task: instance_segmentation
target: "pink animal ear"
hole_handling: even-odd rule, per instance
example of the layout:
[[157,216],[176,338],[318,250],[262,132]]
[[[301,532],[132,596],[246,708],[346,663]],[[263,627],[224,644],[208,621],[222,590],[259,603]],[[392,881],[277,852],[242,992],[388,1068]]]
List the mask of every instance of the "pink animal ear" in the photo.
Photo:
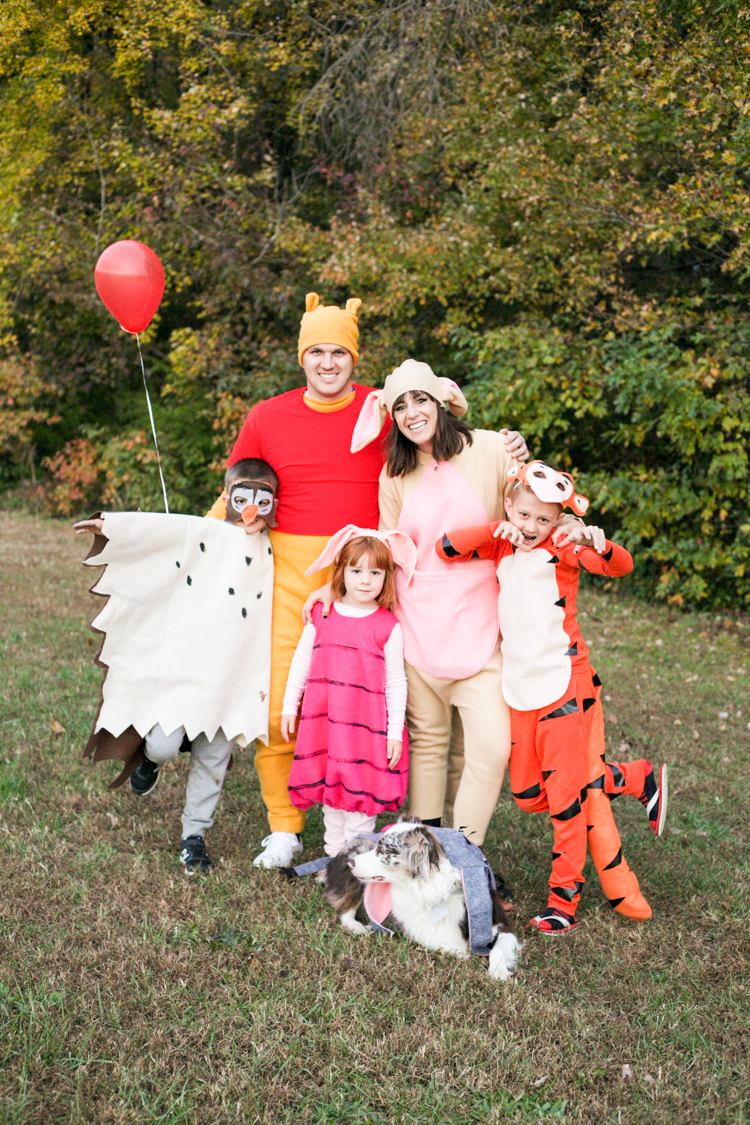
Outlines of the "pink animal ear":
[[308,576],[332,564],[339,553],[350,539],[356,537],[359,533],[363,534],[367,532],[350,523],[341,529],[330,538],[323,551],[304,573]]
[[417,565],[418,557],[417,547],[411,538],[406,532],[396,531],[378,532],[377,537],[383,540],[389,547],[395,564],[402,568],[408,584],[411,580]]
[[350,449],[352,453],[358,452],[378,437],[383,427],[387,413],[383,390],[377,390],[369,393],[364,402],[353,431]]

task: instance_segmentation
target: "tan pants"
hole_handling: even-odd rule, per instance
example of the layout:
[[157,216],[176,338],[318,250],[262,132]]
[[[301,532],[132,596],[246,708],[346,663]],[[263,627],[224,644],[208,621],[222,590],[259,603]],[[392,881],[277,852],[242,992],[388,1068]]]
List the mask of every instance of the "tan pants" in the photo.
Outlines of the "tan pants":
[[458,766],[458,749],[451,739],[453,707],[460,716],[464,733],[464,765],[454,800],[451,826],[463,831],[471,841],[481,845],[498,799],[505,769],[510,755],[510,713],[502,695],[502,658],[498,646],[485,667],[473,677],[456,681],[441,680],[406,664],[408,687],[407,719],[410,759],[409,806],[412,813],[424,819],[442,817],[453,796]]

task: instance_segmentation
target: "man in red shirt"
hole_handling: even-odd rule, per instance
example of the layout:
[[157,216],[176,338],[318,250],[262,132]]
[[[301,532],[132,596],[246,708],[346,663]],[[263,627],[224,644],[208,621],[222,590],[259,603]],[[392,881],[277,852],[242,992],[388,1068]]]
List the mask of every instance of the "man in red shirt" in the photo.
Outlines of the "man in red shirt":
[[[383,463],[380,440],[356,455],[350,452],[352,432],[369,388],[353,384],[352,377],[358,354],[357,298],[348,299],[345,309],[321,305],[317,294],[307,294],[297,353],[305,376],[306,386],[258,403],[248,415],[227,464],[249,457],[262,457],[272,465],[279,478],[277,528],[270,533],[275,557],[269,745],[256,744],[256,766],[272,832],[263,840],[264,850],[253,860],[258,867],[287,866],[302,846],[299,835],[304,825],[304,814],[289,801],[288,784],[295,742],[285,743],[280,733],[281,705],[289,668],[302,628],[302,607],[309,593],[331,576],[325,571],[307,579],[303,573],[318,557],[332,534],[348,523],[378,527],[378,479]],[[219,500],[210,514],[223,516],[223,504]]]
[[[317,293],[308,294],[298,344],[298,357],[305,376],[306,386],[258,403],[249,413],[227,464],[252,456],[269,461],[279,478],[277,528],[269,532],[275,557],[269,745],[256,745],[256,764],[271,831],[253,864],[266,867],[289,865],[295,852],[300,850],[304,814],[289,801],[288,786],[295,742],[285,743],[280,732],[282,701],[290,664],[302,630],[302,606],[311,592],[332,577],[332,567],[306,579],[304,572],[321,554],[330,536],[347,524],[378,528],[378,479],[383,465],[382,442],[391,424],[388,418],[378,439],[356,454],[350,452],[353,429],[370,388],[352,383],[358,352],[357,298],[348,299],[345,308],[321,305]],[[515,452],[520,436],[514,433],[507,436],[511,453]],[[223,503],[219,500],[210,514],[223,517]]]

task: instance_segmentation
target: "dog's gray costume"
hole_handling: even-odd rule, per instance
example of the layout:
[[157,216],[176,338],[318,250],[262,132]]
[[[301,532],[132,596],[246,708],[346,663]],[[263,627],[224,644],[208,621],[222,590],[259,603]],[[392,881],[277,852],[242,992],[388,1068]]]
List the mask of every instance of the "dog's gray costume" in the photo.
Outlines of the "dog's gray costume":
[[[460,871],[466,903],[469,929],[469,942],[472,953],[488,957],[493,944],[493,907],[490,889],[496,889],[495,876],[482,850],[470,841],[459,830],[429,826],[429,831],[433,833],[443,848],[450,863]],[[324,856],[293,868],[295,875],[303,876],[319,872],[327,866],[331,857]],[[381,838],[381,833],[368,833],[356,838],[373,842],[373,847]],[[373,929],[392,935],[392,931],[381,925],[370,916],[370,923]]]

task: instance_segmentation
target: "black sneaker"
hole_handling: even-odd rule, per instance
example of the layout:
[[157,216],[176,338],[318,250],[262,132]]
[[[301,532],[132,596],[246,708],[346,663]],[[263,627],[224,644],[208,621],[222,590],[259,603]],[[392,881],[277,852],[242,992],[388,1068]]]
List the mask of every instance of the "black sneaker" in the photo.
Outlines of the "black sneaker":
[[144,796],[150,793],[155,787],[159,779],[160,765],[151,761],[147,757],[136,769],[130,777],[130,787],[133,793],[139,796]]
[[659,770],[658,782],[653,769],[644,778],[644,789],[639,799],[647,810],[650,826],[658,838],[662,835],[666,819],[668,803],[668,779],[667,764],[662,764]]
[[185,873],[190,876],[199,873],[209,872],[213,866],[205,846],[204,838],[198,835],[194,835],[182,839],[180,843],[180,857]]

